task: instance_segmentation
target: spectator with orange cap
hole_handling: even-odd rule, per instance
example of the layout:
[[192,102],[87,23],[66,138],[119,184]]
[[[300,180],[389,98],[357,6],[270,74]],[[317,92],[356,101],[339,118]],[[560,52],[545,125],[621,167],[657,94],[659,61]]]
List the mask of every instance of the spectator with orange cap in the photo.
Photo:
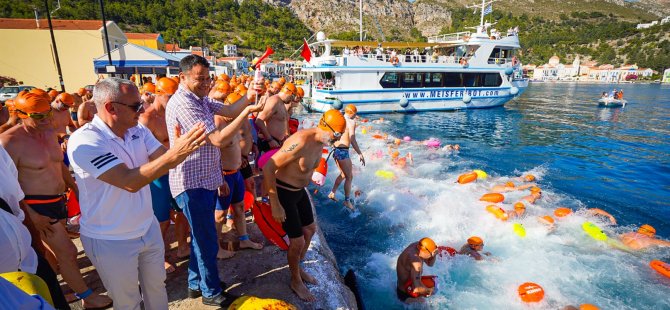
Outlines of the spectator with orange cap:
[[[435,287],[426,287],[422,281],[423,265],[424,263],[430,267],[434,266],[439,249],[435,242],[430,238],[426,237],[417,242],[412,243],[404,249],[398,257],[396,264],[397,280],[397,286],[396,293],[398,298],[403,302],[409,303],[413,302],[420,301],[421,297],[411,297],[414,296],[431,296],[434,292]],[[408,290],[409,286],[413,289]]]
[[34,223],[49,223],[38,227],[42,240],[37,242],[44,241],[55,256],[63,278],[83,302],[85,308],[104,307],[111,304],[111,300],[105,296],[98,295],[88,288],[81,275],[77,261],[77,249],[70,239],[65,228],[65,221],[67,217],[63,194],[68,187],[77,189],[68,170],[63,163],[63,153],[59,144],[52,120],[53,111],[48,98],[45,94],[27,93],[21,93],[15,100],[15,106],[17,114],[22,120],[22,125],[13,127],[0,135],[0,142],[5,148],[16,165],[18,172],[20,185],[25,195],[24,200],[32,210],[28,213]]
[[53,111],[53,121],[56,132],[60,140],[64,140],[67,135],[67,129],[70,133],[75,131],[77,128],[74,123],[69,112],[69,108],[71,108],[74,104],[74,97],[68,93],[63,93],[59,94],[56,98],[51,104]]
[[304,165],[307,163],[318,163],[322,155],[323,146],[330,145],[339,140],[346,130],[346,121],[343,115],[337,110],[329,110],[323,114],[317,127],[299,131],[288,137],[283,146],[271,158],[265,165],[263,171],[265,189],[268,191],[273,217],[276,221],[281,222],[290,240],[287,257],[291,276],[290,288],[304,301],[312,301],[316,300],[304,283],[316,284],[316,279],[304,271],[299,264],[305,257],[307,249],[316,230],[310,199],[306,187],[310,183],[313,172],[316,168],[315,164]]
[[631,249],[636,250],[644,250],[651,247],[655,246],[664,247],[670,247],[670,242],[663,240],[661,240],[655,237],[656,232],[655,228],[648,224],[644,224],[638,228],[637,232],[631,232],[620,235],[619,237],[622,242]]
[[255,121],[255,124],[259,132],[259,139],[258,143],[259,151],[266,152],[270,150],[279,148],[289,135],[288,124],[289,116],[284,104],[293,102],[297,92],[296,86],[291,83],[286,83],[278,94],[270,97],[266,100],[264,109],[258,115]]
[[355,209],[353,198],[351,196],[351,191],[353,176],[353,168],[349,153],[349,148],[352,147],[358,153],[360,162],[365,166],[365,160],[356,139],[355,133],[356,127],[356,121],[355,121],[357,110],[356,106],[350,104],[345,107],[345,119],[347,124],[345,133],[343,135],[334,145],[333,157],[340,171],[340,173],[335,180],[331,191],[328,195],[329,199],[336,200],[335,195],[342,181],[344,180],[344,192],[345,196],[344,205],[351,210]]
[[480,237],[476,236],[471,236],[473,237],[468,238],[467,243],[463,245],[460,249],[458,253],[463,255],[467,255],[472,257],[476,260],[483,260],[484,258],[482,254],[486,256],[491,256],[490,252],[482,252],[484,247],[484,242]]
[[[181,210],[172,196],[170,191],[168,173],[149,183],[152,196],[152,207],[154,214],[158,220],[165,248],[169,250],[169,244],[167,236],[167,231],[170,225],[171,213],[175,214],[174,220],[175,224],[175,235],[177,242],[177,258],[182,258],[190,256],[190,251],[187,240],[188,232],[188,224]],[[165,119],[165,110],[169,99],[176,91],[179,84],[170,78],[163,77],[158,80],[155,86],[155,100],[151,103],[145,103],[145,111],[139,115],[139,123],[145,126],[164,147],[169,148],[169,142],[168,131]],[[175,272],[175,267],[169,262],[166,254],[164,265],[167,273]]]

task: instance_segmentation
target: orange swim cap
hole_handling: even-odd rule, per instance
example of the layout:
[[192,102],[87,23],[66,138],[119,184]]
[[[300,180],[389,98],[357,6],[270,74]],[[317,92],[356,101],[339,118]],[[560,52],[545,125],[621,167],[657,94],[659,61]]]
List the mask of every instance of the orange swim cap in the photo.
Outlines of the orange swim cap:
[[514,209],[524,209],[527,207],[521,202],[516,202],[514,205]]
[[281,89],[281,84],[277,81],[275,81],[271,83],[271,88],[273,88],[277,90]]
[[163,77],[157,81],[157,83],[155,86],[156,94],[161,95],[173,95],[176,91],[178,87],[178,83],[173,80],[173,79],[165,77]]
[[143,87],[143,91],[152,93],[152,94],[156,92],[156,88],[154,84],[151,82],[146,82]]
[[230,77],[226,74],[221,74],[220,76],[219,74],[219,79],[224,80],[222,81],[228,82],[230,81]]
[[233,104],[239,100],[244,96],[236,92],[232,92],[234,93],[230,93],[226,98],[224,102],[225,105],[229,105]]
[[70,107],[72,107],[74,104],[74,97],[68,93],[62,93],[58,95],[56,99],[57,100],[61,102]]
[[296,96],[300,98],[303,98],[305,93],[303,89],[301,87],[297,87],[297,92]]
[[291,95],[295,95],[297,94],[297,90],[295,85],[292,83],[287,83],[282,87],[281,92],[286,93]]
[[88,92],[89,91],[85,88],[80,88],[77,90],[77,94],[80,96],[83,96],[87,94]]
[[530,189],[531,193],[541,193],[541,189],[539,187],[535,186],[534,186]]
[[591,304],[582,304],[579,306],[579,310],[599,310],[599,307],[596,306]]
[[51,101],[51,99],[48,93],[45,91],[39,88],[34,88],[29,91],[29,93],[30,93],[42,96],[46,99],[50,101]]
[[321,129],[325,131],[333,131],[340,134],[344,132],[346,128],[346,122],[343,116],[339,110],[332,109],[323,113],[318,126]]
[[282,78],[278,78],[280,79],[278,80],[281,85],[284,86],[285,82],[286,84],[286,79],[284,77],[280,77]]
[[348,104],[345,108],[345,113],[348,114],[355,114],[357,113],[357,109],[355,105],[351,104]]
[[646,224],[642,225],[641,225],[638,230],[638,233],[646,235],[652,237],[656,234],[656,232],[655,228],[650,225]]
[[539,217],[540,220],[549,224],[554,224],[555,221],[554,220],[551,216],[547,215]]
[[554,214],[555,216],[560,217],[564,217],[570,215],[572,212],[572,210],[568,208],[562,207],[558,207],[560,208],[555,209]]
[[174,76],[170,78],[172,79],[179,84],[180,83],[180,79],[179,76]]
[[394,151],[392,154],[392,158],[394,158],[394,159],[399,157],[399,153],[400,155],[399,151]]
[[529,174],[524,177],[525,181],[530,182],[534,181],[535,180],[535,176],[531,174]]
[[425,237],[419,241],[419,247],[427,251],[431,254],[437,249],[437,245],[435,243],[431,238]]
[[225,94],[229,94],[232,90],[232,88],[228,82],[221,80],[219,81],[217,81],[215,85],[215,90],[221,92]]
[[48,96],[50,97],[50,100],[53,100],[58,96],[59,92],[57,90],[53,89],[48,92]]
[[44,113],[52,109],[48,99],[41,95],[33,93],[28,93],[17,97],[14,102],[15,109],[17,110],[17,114],[20,118],[24,119],[28,118],[27,113]]
[[479,237],[477,236],[473,236],[466,240],[469,245],[479,245],[483,244],[483,240]]
[[508,187],[515,187],[515,184],[514,183],[510,181],[511,182],[506,182],[505,186]]

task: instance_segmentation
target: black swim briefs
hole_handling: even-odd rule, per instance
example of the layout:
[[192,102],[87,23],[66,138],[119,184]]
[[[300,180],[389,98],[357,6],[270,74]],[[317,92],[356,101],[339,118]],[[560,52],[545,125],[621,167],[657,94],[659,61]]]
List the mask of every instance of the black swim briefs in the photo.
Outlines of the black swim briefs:
[[281,187],[277,187],[277,191],[278,199],[285,211],[286,219],[282,224],[283,229],[287,234],[289,238],[298,238],[303,236],[302,228],[313,223],[314,220],[311,203],[306,188],[297,188],[280,180],[276,179],[277,184],[287,188],[296,189],[294,190],[288,190]]
[[46,216],[52,219],[57,220],[67,219],[67,209],[65,203],[65,197],[62,195],[25,195],[24,202],[30,206],[34,211],[41,215]]
[[242,164],[239,170],[240,170],[241,173],[244,180],[245,180],[253,176],[253,172],[252,168],[247,159],[243,156],[242,160]]
[[397,296],[400,301],[404,302],[409,298],[411,298],[411,296],[405,291],[398,288],[396,288],[396,290]]

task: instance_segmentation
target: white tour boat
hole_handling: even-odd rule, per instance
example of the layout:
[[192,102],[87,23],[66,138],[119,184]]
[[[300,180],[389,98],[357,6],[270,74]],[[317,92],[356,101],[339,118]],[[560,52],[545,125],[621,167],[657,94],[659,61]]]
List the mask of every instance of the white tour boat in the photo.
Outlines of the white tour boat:
[[[517,31],[511,29],[502,34],[490,28],[491,23],[484,23],[485,8],[490,13],[490,3],[483,0],[481,6],[482,13],[480,24],[474,33],[468,31],[430,37],[427,42],[412,43],[392,42],[343,41],[327,39],[323,32],[318,32],[316,42],[310,44],[310,49],[319,52],[319,56],[313,57],[300,68],[310,81],[309,98],[302,103],[307,110],[323,112],[333,108],[340,109],[347,104],[354,104],[361,113],[438,111],[501,106],[515,97],[521,95],[528,85],[528,79],[523,76],[521,65],[515,55],[520,46]],[[332,55],[332,48],[353,48],[354,46],[369,47],[371,52],[354,54],[345,52],[341,55]],[[410,56],[403,53],[407,48],[415,50]],[[419,49],[429,51],[425,54],[418,54]],[[388,53],[389,50],[400,50],[400,53]]]

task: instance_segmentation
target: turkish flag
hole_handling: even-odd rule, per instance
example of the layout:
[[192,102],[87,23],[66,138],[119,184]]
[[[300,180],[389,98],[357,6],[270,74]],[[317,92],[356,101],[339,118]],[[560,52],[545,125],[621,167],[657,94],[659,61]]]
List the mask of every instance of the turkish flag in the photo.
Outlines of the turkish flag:
[[310,61],[312,54],[310,49],[308,45],[306,40],[304,38],[303,49],[301,53],[301,56],[308,62]]

